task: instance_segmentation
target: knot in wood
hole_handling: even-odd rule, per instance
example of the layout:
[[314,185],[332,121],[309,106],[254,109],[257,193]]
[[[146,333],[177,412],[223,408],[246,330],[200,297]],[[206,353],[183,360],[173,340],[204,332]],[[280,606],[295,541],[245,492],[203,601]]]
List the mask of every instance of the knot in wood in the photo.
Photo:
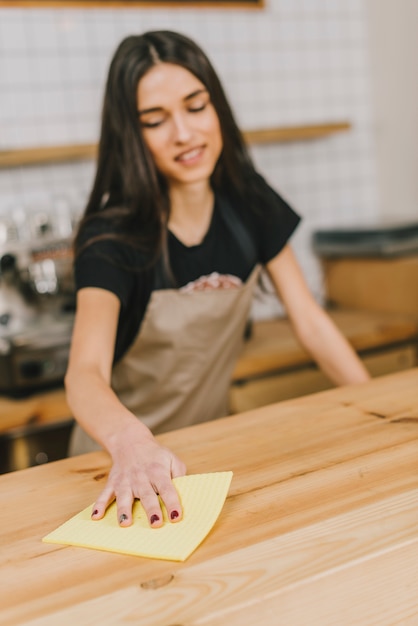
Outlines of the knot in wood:
[[160,588],[169,584],[174,578],[173,573],[168,575],[164,576],[158,578],[143,582],[140,586],[145,590],[154,590]]

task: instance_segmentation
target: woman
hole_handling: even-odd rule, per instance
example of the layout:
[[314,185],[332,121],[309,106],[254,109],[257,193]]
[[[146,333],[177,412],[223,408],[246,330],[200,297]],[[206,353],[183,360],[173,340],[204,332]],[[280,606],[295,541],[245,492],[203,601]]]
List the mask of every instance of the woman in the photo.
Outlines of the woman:
[[153,528],[163,525],[158,493],[173,523],[182,519],[181,504],[170,479],[185,474],[185,464],[155,440],[153,434],[227,414],[226,398],[231,374],[241,345],[259,267],[264,264],[286,308],[297,337],[335,384],[364,382],[369,376],[350,346],[310,295],[288,242],[300,218],[255,171],[216,74],[203,52],[187,37],[165,31],[129,37],[120,44],[111,63],[105,92],[97,170],[93,189],[75,241],[76,262],[77,310],[66,383],[69,404],[80,426],[75,428],[73,454],[102,446],[111,454],[112,467],[106,486],[93,507],[92,519],[102,518],[108,505],[116,498],[120,525],[131,525],[133,499],[140,498]]

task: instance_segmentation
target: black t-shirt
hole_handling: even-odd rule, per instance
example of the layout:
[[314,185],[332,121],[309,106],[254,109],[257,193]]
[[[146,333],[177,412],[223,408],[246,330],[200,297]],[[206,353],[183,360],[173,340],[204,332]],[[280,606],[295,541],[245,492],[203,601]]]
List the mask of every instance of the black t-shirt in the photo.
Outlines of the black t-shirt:
[[[168,236],[168,250],[171,267],[178,289],[216,273],[222,276],[233,276],[244,283],[257,263],[266,264],[278,254],[285,245],[301,219],[280,196],[271,190],[268,205],[259,211],[234,209],[242,222],[253,243],[253,254],[247,254],[225,217],[222,210],[225,200],[216,199],[210,225],[202,243],[187,247],[170,232]],[[75,260],[75,281],[77,290],[87,287],[98,287],[112,292],[119,298],[121,305],[115,349],[115,361],[120,359],[134,340],[139,330],[150,296],[155,284],[155,274],[143,252],[114,239],[104,239],[96,242],[86,247]],[[98,217],[90,222],[83,235],[83,240],[87,240],[96,235],[108,232],[111,227],[105,220]]]

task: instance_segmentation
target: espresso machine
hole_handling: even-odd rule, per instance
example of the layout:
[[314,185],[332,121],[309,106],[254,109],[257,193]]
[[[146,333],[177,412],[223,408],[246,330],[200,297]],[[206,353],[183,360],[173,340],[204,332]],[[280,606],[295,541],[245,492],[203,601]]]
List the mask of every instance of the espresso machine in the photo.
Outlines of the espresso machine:
[[0,215],[0,394],[17,397],[62,384],[67,365],[74,316],[75,300],[72,266],[72,235],[75,223],[71,215],[58,206],[53,212],[13,210],[6,215]]

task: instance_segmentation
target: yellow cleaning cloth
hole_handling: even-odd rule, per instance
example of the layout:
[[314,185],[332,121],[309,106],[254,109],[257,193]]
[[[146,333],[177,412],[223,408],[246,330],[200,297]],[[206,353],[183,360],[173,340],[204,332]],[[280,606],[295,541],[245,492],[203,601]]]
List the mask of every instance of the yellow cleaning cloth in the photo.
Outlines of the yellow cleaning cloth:
[[226,498],[232,478],[232,472],[217,472],[204,474],[188,475],[173,479],[173,483],[177,489],[183,508],[183,519],[176,523],[169,523],[164,505],[162,505],[164,524],[159,528],[150,528],[148,520],[140,501],[135,501],[133,509],[133,524],[128,527],[120,527],[117,518],[116,502],[109,507],[103,519],[96,521],[91,520],[91,505],[83,510],[43,538],[43,542],[65,544],[152,558],[183,561],[194,551],[207,535],[217,520]]

